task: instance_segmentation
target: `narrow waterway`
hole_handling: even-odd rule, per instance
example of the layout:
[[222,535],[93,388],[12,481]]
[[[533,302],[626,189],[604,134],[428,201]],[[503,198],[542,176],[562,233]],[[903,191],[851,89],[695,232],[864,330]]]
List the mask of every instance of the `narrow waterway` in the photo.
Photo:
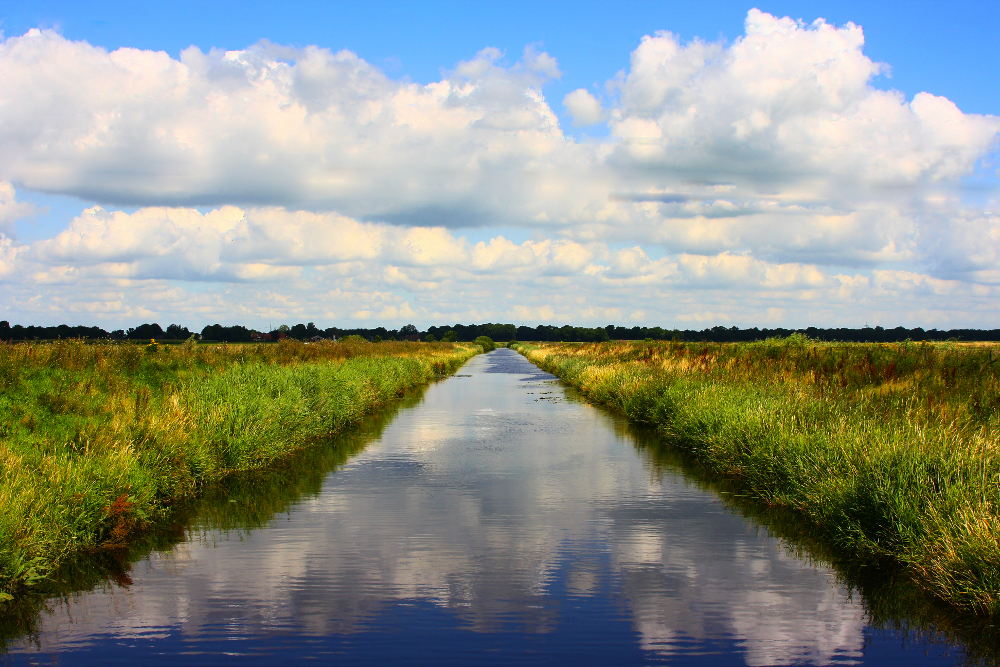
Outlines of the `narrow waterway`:
[[[296,664],[313,658],[324,664],[666,664],[729,665],[862,664],[940,665],[962,663],[962,653],[906,633],[869,628],[860,600],[852,598],[830,570],[801,558],[679,470],[654,464],[612,415],[577,399],[572,392],[512,351],[503,349],[473,359],[457,375],[431,386],[413,406],[402,409],[366,448],[324,476],[318,490],[306,490],[262,520],[227,521],[218,509],[196,516],[173,548],[149,553],[117,580],[87,592],[50,600],[32,635],[16,640],[2,661],[17,664]],[[268,507],[268,499],[244,493],[224,501]]]

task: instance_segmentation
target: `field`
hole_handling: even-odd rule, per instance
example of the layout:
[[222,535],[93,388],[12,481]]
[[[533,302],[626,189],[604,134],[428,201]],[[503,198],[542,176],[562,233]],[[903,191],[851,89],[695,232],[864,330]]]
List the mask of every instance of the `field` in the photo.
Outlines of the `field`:
[[317,439],[334,435],[412,387],[453,371],[483,348],[469,344],[389,342],[374,344],[361,341],[204,346],[190,343],[175,346],[96,343],[73,340],[52,343],[0,344],[0,603],[49,580],[71,557],[81,553],[120,548],[169,512],[172,505],[192,496],[234,472],[264,468],[292,455]]
[[559,376],[591,398],[639,422],[654,425],[672,447],[691,456],[709,473],[730,479],[742,492],[770,506],[789,508],[818,531],[830,545],[862,563],[896,562],[922,588],[953,607],[983,615],[1000,616],[1000,463],[997,440],[1000,422],[1000,348],[953,343],[849,344],[823,343],[795,335],[756,343],[615,342],[591,344],[514,344],[534,363]]

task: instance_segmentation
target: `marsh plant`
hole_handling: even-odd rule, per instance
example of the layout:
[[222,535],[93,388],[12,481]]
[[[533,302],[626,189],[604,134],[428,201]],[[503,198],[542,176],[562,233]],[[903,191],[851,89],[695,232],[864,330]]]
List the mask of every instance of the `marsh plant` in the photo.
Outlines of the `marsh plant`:
[[949,343],[851,344],[820,343],[797,334],[788,338],[747,343],[616,342],[592,344],[518,344],[516,348],[541,367],[560,376],[592,399],[643,423],[654,425],[672,447],[689,454],[711,473],[729,478],[745,493],[770,505],[788,508],[815,527],[832,546],[849,552],[860,562],[897,562],[919,586],[951,605],[980,614],[1000,615],[1000,461],[997,438],[1000,427],[1000,356],[993,347]]
[[301,343],[287,340],[275,345],[196,345],[192,339],[183,345],[92,343],[74,340],[45,344],[0,344],[0,600],[8,600],[46,579],[74,553],[121,547],[181,499],[190,497],[233,472],[265,468],[316,440],[337,433],[401,395],[406,389],[453,371],[481,349],[471,345],[383,342],[376,345],[354,336],[341,342]]

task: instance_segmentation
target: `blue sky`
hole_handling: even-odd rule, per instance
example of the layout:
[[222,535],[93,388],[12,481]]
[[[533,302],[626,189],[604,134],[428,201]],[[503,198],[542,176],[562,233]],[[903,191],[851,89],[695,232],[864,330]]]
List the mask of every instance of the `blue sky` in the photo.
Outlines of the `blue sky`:
[[992,0],[880,2],[738,2],[709,0],[702,2],[512,2],[492,3],[446,2],[190,2],[98,2],[85,0],[72,2],[17,2],[0,9],[0,25],[8,37],[35,27],[55,27],[70,39],[82,39],[112,49],[123,46],[164,51],[175,56],[185,47],[240,49],[261,39],[292,45],[318,44],[333,49],[347,48],[395,76],[407,76],[423,84],[438,79],[442,70],[488,46],[496,46],[516,59],[525,44],[538,43],[560,60],[563,78],[548,85],[558,97],[574,89],[602,83],[628,65],[628,55],[644,34],[666,29],[687,41],[693,38],[733,40],[742,34],[745,14],[753,6],[772,14],[812,21],[821,17],[840,26],[851,21],[864,27],[868,57],[892,64],[892,78],[875,84],[898,89],[910,96],[923,90],[947,97],[968,113],[999,113],[995,40],[1000,31],[1000,5]]
[[[439,82],[465,80],[483,96],[469,108],[493,110],[492,132],[467,141],[527,141],[504,149],[506,184],[481,186],[484,154],[470,153],[471,172],[430,155],[470,144],[439,141],[449,120],[414,144],[403,167],[388,157],[364,163],[375,190],[315,189],[315,165],[338,162],[330,153],[258,174],[242,181],[208,170],[211,188],[170,170],[194,168],[128,163],[126,155],[160,155],[149,144],[121,138],[158,127],[174,134],[209,112],[181,104],[143,129],[138,94],[81,101],[133,128],[114,137],[122,155],[94,151],[55,158],[38,146],[47,128],[64,127],[32,110],[12,86],[8,108],[25,107],[2,140],[24,152],[0,167],[0,178],[13,188],[3,225],[10,261],[8,276],[13,295],[0,316],[17,321],[95,321],[127,324],[138,317],[190,321],[300,318],[325,323],[419,320],[629,321],[674,326],[699,324],[784,325],[882,323],[933,326],[1000,326],[986,310],[993,302],[996,253],[990,247],[962,250],[970,235],[993,238],[996,232],[994,116],[1000,112],[994,47],[1000,15],[997,2],[526,3],[390,2],[208,3],[24,2],[0,7],[0,25],[9,45],[33,28],[53,29],[63,42],[46,41],[48,72],[65,68],[66,76],[103,77],[94,89],[115,88],[107,68],[76,71],[68,44],[164,51],[179,68],[183,49],[240,51],[263,40],[298,51],[257,53],[301,72],[308,47],[353,52],[391,83],[396,101],[408,80],[427,93]],[[348,219],[362,237],[382,244],[353,256],[263,257],[229,266],[230,250],[221,249],[214,271],[180,270],[202,247],[183,232],[160,242],[191,245],[189,255],[168,259],[170,250],[109,249],[125,230],[147,245],[152,206],[170,206],[162,218],[181,230],[184,209],[205,217],[227,205],[239,208],[246,228],[260,206],[339,218],[306,232],[299,223],[272,222],[270,227],[321,236]],[[709,84],[741,87],[735,71],[716,76],[719,63],[738,61],[752,7],[775,19],[802,19],[774,70],[795,88],[830,73],[821,56],[805,66],[795,60],[831,47],[812,23],[820,17],[839,31],[834,80],[854,81],[824,102],[809,102],[778,130],[775,101],[752,101],[760,87],[730,91],[747,105],[742,121],[725,110],[725,94],[705,92]],[[660,29],[675,34],[683,54],[663,71],[699,59],[689,41],[698,37],[719,50],[677,89],[702,116],[696,129],[678,129],[683,115],[661,96],[656,108],[641,105],[664,84],[637,72],[632,60],[645,43],[647,63],[663,57],[666,40],[642,42]],[[573,182],[608,191],[586,204],[558,178],[520,202],[527,175],[585,164]],[[746,157],[756,150],[754,131],[780,138],[785,157],[760,170],[752,160],[734,171],[727,150]],[[652,168],[647,155],[622,153],[639,125],[655,117],[664,152]],[[839,121],[830,127],[856,138],[817,147],[832,130],[809,129],[809,150],[786,139],[828,106]],[[468,263],[478,241],[486,246],[472,289],[460,289],[441,275]],[[204,139],[214,169],[240,170],[239,141],[217,146]],[[866,104],[887,104],[864,90],[900,91],[903,106],[865,124]],[[414,242],[407,234],[425,235],[424,255],[440,250],[433,262],[403,260],[394,248]],[[313,141],[361,141],[374,156],[377,138],[338,126]],[[384,105],[369,88],[336,91],[340,105]],[[532,297],[492,299],[493,281],[519,284]],[[31,96],[66,95],[59,76],[33,85]],[[76,217],[95,203],[119,215],[114,223]],[[254,128],[251,122],[238,132],[271,135],[264,154],[276,156],[275,124]],[[598,211],[624,191],[654,199]],[[505,252],[545,259],[532,270],[511,258],[489,265]],[[712,125],[711,107],[721,123],[747,144],[737,148]],[[862,26],[865,46],[849,47],[848,21]],[[688,206],[659,201],[662,191],[683,195]],[[848,150],[857,138],[873,137],[869,152]],[[541,114],[530,131],[513,113]],[[76,145],[97,135],[74,125]],[[315,115],[320,102],[291,95]],[[949,121],[942,98],[964,114]],[[902,111],[921,119],[922,140]],[[861,171],[872,176],[849,186],[843,180]],[[401,201],[384,203],[373,192],[391,192]],[[480,68],[458,76],[456,67],[464,61]],[[558,206],[539,192],[563,192]],[[899,149],[892,175],[886,151]],[[425,165],[415,145],[429,146]],[[304,289],[326,298],[299,299]],[[63,169],[78,176],[43,176]],[[957,135],[940,132],[967,123]],[[962,189],[975,180],[987,189]]]

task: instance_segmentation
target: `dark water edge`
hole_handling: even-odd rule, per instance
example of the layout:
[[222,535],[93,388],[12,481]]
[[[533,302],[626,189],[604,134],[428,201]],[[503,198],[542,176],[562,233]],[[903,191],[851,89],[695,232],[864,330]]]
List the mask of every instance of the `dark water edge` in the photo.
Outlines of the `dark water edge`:
[[419,405],[430,384],[409,389],[398,400],[370,415],[346,432],[332,438],[319,440],[279,463],[263,469],[232,474],[204,489],[199,496],[179,503],[162,519],[124,548],[107,549],[81,554],[67,562],[50,581],[37,587],[15,602],[0,606],[0,656],[6,653],[14,640],[36,637],[40,622],[53,600],[70,600],[83,594],[109,586],[128,588],[133,584],[130,574],[134,565],[154,552],[167,551],[190,539],[192,533],[216,531],[247,533],[265,527],[278,515],[320,492],[325,479],[379,437],[400,412]]
[[810,524],[803,522],[800,515],[787,508],[768,506],[757,499],[740,493],[732,483],[711,474],[692,457],[675,449],[654,429],[620,419],[614,423],[647,457],[650,464],[659,470],[679,471],[701,488],[718,496],[735,513],[753,522],[769,535],[780,540],[788,553],[806,561],[830,568],[836,574],[838,582],[861,601],[869,625],[884,632],[898,633],[903,643],[927,643],[959,650],[968,665],[1000,665],[1000,624],[993,618],[966,613],[943,603],[916,585],[913,578],[895,561],[861,563],[850,554],[835,549]]
[[[151,553],[168,550],[198,534],[222,531],[236,535],[252,533],[321,491],[325,479],[379,438],[401,411],[420,405],[427,387],[413,391],[397,403],[361,423],[351,433],[314,445],[274,469],[230,476],[188,504],[176,508],[166,521],[124,550],[88,554],[63,567],[55,584],[41,590],[0,612],[0,649],[36,635],[53,599],[69,600],[106,587],[129,588],[133,566]],[[833,552],[790,512],[767,507],[733,492],[724,480],[712,479],[699,466],[670,448],[657,434],[601,409],[619,437],[635,444],[652,476],[678,472],[698,487],[722,499],[729,511],[758,525],[761,533],[778,538],[787,552],[797,558],[831,568],[840,583],[862,602],[868,625],[905,645],[950,655],[970,664],[1000,665],[1000,630],[990,620],[958,613],[921,592],[903,572],[891,565],[859,565],[847,556]],[[402,637],[387,631],[344,636],[340,649],[332,648],[331,658],[364,649],[373,660],[417,656],[434,663],[443,644],[452,654],[487,663],[502,663],[504,656],[498,645],[496,660],[482,659],[483,639],[457,627],[444,631],[441,616],[450,613],[431,604],[418,603],[383,609],[378,623],[388,628],[402,626],[427,629],[425,641],[399,644]],[[524,662],[551,663],[581,659],[570,651],[561,656],[550,651],[557,637],[549,635],[527,640]],[[293,656],[301,639],[273,637],[254,662],[267,663],[269,655]],[[127,661],[127,646],[102,648],[109,662]],[[562,618],[584,631],[594,615]],[[567,400],[583,401],[576,391],[566,387]],[[587,661],[600,661],[601,656],[586,655]],[[591,632],[600,633],[609,629],[596,627]],[[605,658],[611,662],[616,656],[611,652]],[[715,659],[712,664],[730,664]]]

